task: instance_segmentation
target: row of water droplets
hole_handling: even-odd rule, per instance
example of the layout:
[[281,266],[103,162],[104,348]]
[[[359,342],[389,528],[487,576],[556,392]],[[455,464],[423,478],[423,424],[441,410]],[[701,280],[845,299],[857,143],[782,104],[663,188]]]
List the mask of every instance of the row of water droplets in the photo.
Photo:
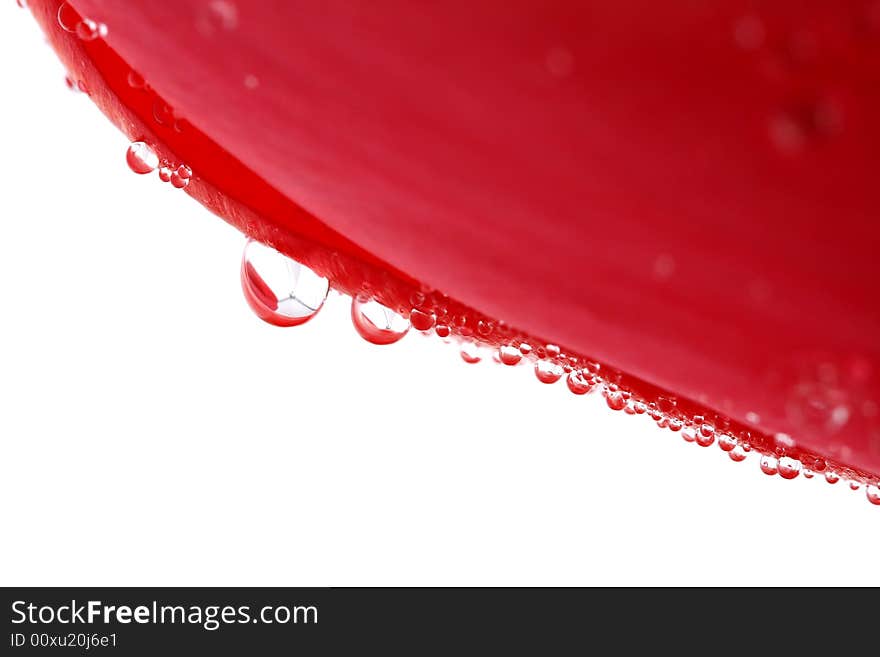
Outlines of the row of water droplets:
[[[678,410],[676,400],[662,397],[652,402],[641,400],[615,382],[616,377],[604,375],[601,365],[566,354],[555,344],[546,344],[535,347],[523,340],[515,340],[494,350],[492,360],[510,367],[532,362],[536,378],[543,384],[553,384],[565,377],[566,387],[573,394],[582,396],[600,389],[608,408],[631,415],[641,415],[651,418],[658,426],[680,434],[685,441],[705,448],[715,444],[735,462],[744,461],[753,450],[748,431],[737,435],[719,428],[708,418],[699,415],[688,418]],[[242,284],[245,296],[254,311],[267,322],[281,326],[295,326],[307,322],[319,312],[329,292],[330,282],[300,263],[257,241],[249,240],[245,247],[242,263]],[[351,318],[358,335],[376,345],[388,345],[399,341],[412,329],[425,333],[432,332],[446,340],[452,338],[453,330],[447,323],[438,320],[438,315],[424,304],[424,295],[415,292],[409,314],[387,307],[365,293],[352,297]],[[794,444],[789,436],[778,434],[776,453],[760,453],[761,472],[789,480],[801,476],[810,479],[820,472],[830,485],[847,477],[832,470],[823,459],[814,459],[809,464],[788,455]],[[460,343],[460,356],[464,362],[471,364],[480,362],[486,349],[473,339],[464,338]],[[866,485],[866,498],[875,505],[880,505],[880,488],[876,485]],[[494,328],[485,322],[477,322],[476,334],[490,334]],[[854,479],[848,479],[849,487],[858,491],[863,484]]]

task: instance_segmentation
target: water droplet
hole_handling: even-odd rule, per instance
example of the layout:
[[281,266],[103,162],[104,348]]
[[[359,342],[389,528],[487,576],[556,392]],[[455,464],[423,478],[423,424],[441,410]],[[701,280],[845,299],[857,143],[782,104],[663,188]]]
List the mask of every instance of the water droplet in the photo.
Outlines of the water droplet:
[[393,310],[372,299],[355,297],[352,301],[351,316],[354,326],[360,336],[370,343],[378,345],[386,345],[394,343],[403,338],[409,330],[410,324],[407,319]]
[[718,438],[718,444],[721,450],[728,452],[732,450],[737,446],[737,442],[735,438],[727,434],[721,434]]
[[695,442],[697,434],[697,431],[691,426],[685,426],[682,431],[682,438],[687,442]]
[[84,80],[79,80],[77,83],[77,87],[79,91],[83,93],[88,95],[89,94],[89,90],[87,85]]
[[537,361],[535,364],[535,374],[539,381],[546,384],[551,384],[557,382],[562,376],[564,372],[563,368],[557,364],[547,361]]
[[780,446],[787,449],[793,449],[796,445],[794,439],[788,434],[779,432],[781,433],[775,433],[774,438],[775,442]]
[[75,32],[78,25],[81,19],[79,13],[72,7],[67,2],[63,2],[59,7],[57,14],[57,20],[60,27],[67,32]]
[[673,432],[677,432],[681,430],[683,426],[683,422],[676,418],[669,418],[667,422],[668,429]]
[[162,182],[169,182],[172,177],[172,170],[168,166],[163,165],[159,169],[158,173],[159,177]]
[[778,472],[781,477],[788,480],[796,478],[799,474],[802,466],[800,462],[790,457],[783,456],[778,461]]
[[613,391],[607,390],[605,396],[606,402],[609,408],[613,410],[622,410],[626,405],[627,400],[623,393],[619,391]]
[[561,352],[560,347],[554,344],[546,344],[545,349],[546,355],[552,358],[558,357]]
[[106,37],[107,33],[107,27],[105,24],[97,22],[91,19],[86,18],[79,22],[76,27],[76,33],[79,38],[84,41],[91,41],[100,38]]
[[466,342],[461,345],[460,356],[465,363],[474,364],[480,362],[482,358],[479,346],[473,342]]
[[126,153],[126,161],[130,169],[137,174],[146,174],[151,172],[156,169],[159,163],[158,157],[152,147],[143,141],[137,141],[131,143]]
[[515,347],[508,345],[503,345],[498,350],[498,355],[500,362],[506,365],[511,366],[518,364],[522,357],[520,350]]
[[745,414],[745,418],[748,423],[752,424],[756,424],[760,423],[761,419],[759,414],[750,411]]
[[763,455],[760,460],[760,469],[764,474],[772,476],[777,474],[778,470],[778,462],[776,458],[768,455]]
[[852,480],[849,482],[849,486],[851,490],[855,491],[859,490],[861,486],[860,482],[854,481],[856,480]]
[[257,315],[267,323],[286,327],[300,325],[311,319],[321,308],[326,298],[329,288],[328,280],[319,276],[310,269],[270,247],[250,239],[246,244],[242,260],[241,279],[246,300]]
[[880,488],[875,485],[866,486],[866,497],[870,503],[876,505],[880,505]]
[[175,173],[182,179],[190,179],[192,176],[192,171],[189,166],[184,164],[180,164],[177,168]]
[[130,87],[134,89],[144,89],[146,85],[144,78],[139,73],[134,70],[130,70],[127,76],[127,82]]
[[696,437],[696,442],[699,446],[703,447],[707,447],[712,445],[715,441],[715,433],[713,432],[707,435],[702,432],[697,432]]
[[255,75],[249,74],[244,77],[243,83],[245,88],[251,90],[256,89],[259,85],[259,79]]
[[738,445],[728,452],[728,455],[730,459],[736,462],[741,462],[746,458],[747,454],[741,445]]
[[451,333],[450,328],[446,325],[442,324],[438,324],[435,328],[435,333],[441,338],[447,338]]
[[519,350],[522,355],[527,355],[531,353],[532,349],[531,345],[529,343],[523,342],[519,344]]
[[593,381],[592,376],[582,370],[574,370],[568,374],[566,381],[568,389],[575,395],[583,395],[591,391],[593,387]]
[[805,479],[811,479],[815,476],[814,475],[813,471],[805,468],[802,470],[802,474]]
[[840,480],[840,476],[836,473],[832,471],[827,471],[825,474],[825,479],[827,483],[832,484],[836,484]]
[[65,75],[64,81],[69,90],[75,93],[79,91],[78,87],[76,83],[70,75]]
[[160,99],[156,98],[154,101],[152,109],[153,118],[159,125],[171,125],[173,122],[173,111],[170,106]]
[[410,313],[410,322],[413,328],[419,331],[429,331],[434,325],[437,317],[432,313],[424,312],[413,308]]
[[177,171],[173,171],[170,177],[170,181],[172,185],[176,188],[180,189],[185,188],[189,184],[190,180],[189,178],[184,178],[179,175]]

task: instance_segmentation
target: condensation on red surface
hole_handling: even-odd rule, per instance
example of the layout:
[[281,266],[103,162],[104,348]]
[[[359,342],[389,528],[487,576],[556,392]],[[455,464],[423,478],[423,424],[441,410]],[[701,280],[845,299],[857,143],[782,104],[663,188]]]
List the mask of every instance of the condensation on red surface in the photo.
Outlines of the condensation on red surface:
[[[711,7],[642,2],[446,3],[441,9],[413,3],[237,3],[234,27],[199,13],[217,3],[76,0],[80,12],[109,25],[108,37],[84,43],[56,26],[57,0],[30,2],[57,53],[96,103],[129,137],[153,143],[162,159],[191,165],[194,177],[185,191],[248,234],[302,261],[350,294],[367,293],[408,314],[415,294],[422,294],[459,336],[495,345],[550,338],[568,353],[601,361],[616,384],[649,402],[675,395],[677,414],[708,417],[767,453],[798,454],[866,472],[880,472],[880,312],[876,175],[880,161],[879,30],[865,2],[716,3]],[[147,81],[146,89],[128,85],[131,66]],[[796,448],[770,438],[778,432],[794,437]]]

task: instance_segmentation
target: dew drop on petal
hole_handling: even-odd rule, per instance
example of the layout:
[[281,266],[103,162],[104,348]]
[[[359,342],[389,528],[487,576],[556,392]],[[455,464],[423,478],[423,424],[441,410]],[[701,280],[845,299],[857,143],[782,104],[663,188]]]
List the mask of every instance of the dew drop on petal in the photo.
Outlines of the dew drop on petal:
[[518,364],[522,357],[520,350],[515,347],[508,345],[503,345],[498,350],[498,355],[500,362],[506,365],[511,366]]
[[131,143],[126,153],[126,161],[130,169],[137,174],[146,174],[155,170],[159,164],[159,160],[157,155],[151,146],[141,140]]
[[387,345],[398,342],[406,335],[410,328],[410,322],[400,314],[376,301],[368,298],[356,297],[352,299],[351,312],[351,318],[354,326],[359,335],[367,341],[376,345]]
[[303,324],[316,315],[323,305],[329,289],[328,281],[303,265],[270,247],[250,239],[246,244],[242,260],[241,281],[246,300],[257,315],[266,322],[279,326],[289,327]]
[[574,370],[567,375],[566,383],[568,388],[574,395],[583,395],[591,391],[593,388],[592,376],[581,370]]
[[547,384],[551,384],[556,382],[561,378],[564,373],[563,368],[558,364],[547,361],[537,361],[535,364],[535,375],[540,382]]
[[433,313],[424,312],[420,310],[413,308],[410,313],[410,322],[413,328],[419,331],[428,331],[435,325],[436,317]]
[[780,476],[785,479],[794,479],[800,474],[802,466],[800,462],[790,457],[783,456],[778,461],[778,471]]
[[760,469],[764,474],[772,476],[777,474],[778,470],[778,462],[776,458],[768,455],[763,455],[760,460]]
[[480,352],[480,348],[475,342],[466,342],[461,345],[460,355],[463,361],[470,364],[474,364],[480,362],[482,359]]
[[743,447],[741,445],[737,445],[727,453],[730,459],[736,462],[741,462],[746,458],[747,454]]

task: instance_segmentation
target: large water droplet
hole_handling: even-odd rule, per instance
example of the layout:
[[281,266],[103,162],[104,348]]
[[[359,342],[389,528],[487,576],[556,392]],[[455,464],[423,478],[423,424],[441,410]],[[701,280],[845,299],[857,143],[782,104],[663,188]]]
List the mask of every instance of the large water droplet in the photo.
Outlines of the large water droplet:
[[246,300],[257,315],[270,324],[287,327],[303,324],[315,316],[325,301],[329,288],[328,281],[300,263],[257,241],[249,240],[246,244],[242,261],[241,280]]
[[550,384],[554,383],[560,379],[564,372],[563,368],[558,364],[548,361],[539,361],[535,363],[535,374],[539,381],[546,384]]
[[724,451],[730,452],[732,450],[736,447],[737,443],[735,438],[727,434],[721,434],[718,438],[718,444],[720,448]]
[[780,476],[785,479],[793,479],[797,477],[801,471],[802,465],[799,461],[789,457],[781,457],[778,462],[778,471]]
[[613,410],[622,410],[626,405],[627,400],[625,395],[621,392],[608,390],[605,395],[607,406]]
[[404,337],[410,328],[410,322],[405,318],[393,310],[371,299],[355,297],[352,301],[351,312],[352,321],[356,330],[364,339],[373,344],[384,345],[395,343]]
[[159,163],[158,157],[152,147],[146,143],[141,141],[137,141],[130,144],[126,154],[126,160],[129,167],[132,171],[138,174],[146,174],[155,170]]

